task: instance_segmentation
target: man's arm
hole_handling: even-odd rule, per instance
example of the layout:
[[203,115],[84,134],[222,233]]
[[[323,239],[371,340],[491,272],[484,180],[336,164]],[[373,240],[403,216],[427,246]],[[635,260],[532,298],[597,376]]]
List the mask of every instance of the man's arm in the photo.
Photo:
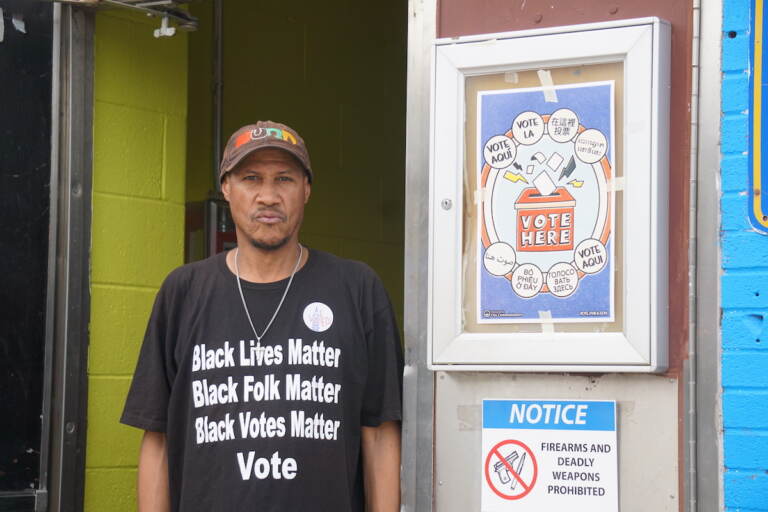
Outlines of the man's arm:
[[170,512],[170,507],[168,472],[168,464],[166,444],[166,434],[157,432],[145,431],[141,444],[138,467],[138,512]]
[[400,470],[401,438],[400,423],[396,421],[387,421],[376,427],[362,427],[361,437],[362,447],[364,479],[367,512],[396,512],[400,510]]

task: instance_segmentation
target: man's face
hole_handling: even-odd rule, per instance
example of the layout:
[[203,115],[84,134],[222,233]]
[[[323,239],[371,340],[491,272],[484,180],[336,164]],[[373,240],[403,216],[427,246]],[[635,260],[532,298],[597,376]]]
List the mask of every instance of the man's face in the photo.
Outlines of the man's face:
[[266,250],[277,250],[289,241],[298,239],[298,232],[303,219],[304,207],[309,198],[311,186],[303,169],[297,160],[291,155],[283,150],[267,148],[255,151],[242,160],[233,170],[226,175],[222,184],[222,192],[229,203],[231,212],[238,234],[238,240],[250,242],[255,247]]

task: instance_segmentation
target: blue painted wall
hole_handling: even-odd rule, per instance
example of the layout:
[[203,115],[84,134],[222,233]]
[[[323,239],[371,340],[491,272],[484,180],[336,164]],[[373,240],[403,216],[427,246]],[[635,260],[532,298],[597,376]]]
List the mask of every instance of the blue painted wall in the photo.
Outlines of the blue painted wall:
[[750,166],[748,158],[749,122],[750,30],[752,13],[750,0],[724,0],[723,20],[722,144],[721,178],[722,182],[721,214],[722,286],[722,372],[724,444],[724,498],[726,511],[768,511],[768,331],[765,327],[768,314],[768,236],[753,231],[748,220],[748,194]]

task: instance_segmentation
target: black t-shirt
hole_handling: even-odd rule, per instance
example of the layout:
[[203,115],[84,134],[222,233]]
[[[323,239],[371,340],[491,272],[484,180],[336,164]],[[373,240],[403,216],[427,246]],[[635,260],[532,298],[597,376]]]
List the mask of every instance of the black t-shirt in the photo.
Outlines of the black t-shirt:
[[[261,342],[255,341],[236,286],[236,278],[226,265],[225,253],[175,269],[166,279],[157,295],[121,421],[144,430],[166,432],[172,511],[362,511],[361,426],[378,426],[381,422],[401,419],[402,351],[390,301],[380,280],[368,266],[312,249],[305,265],[298,271],[278,315]],[[242,281],[243,293],[259,335],[276,309],[288,280],[260,285]]]

